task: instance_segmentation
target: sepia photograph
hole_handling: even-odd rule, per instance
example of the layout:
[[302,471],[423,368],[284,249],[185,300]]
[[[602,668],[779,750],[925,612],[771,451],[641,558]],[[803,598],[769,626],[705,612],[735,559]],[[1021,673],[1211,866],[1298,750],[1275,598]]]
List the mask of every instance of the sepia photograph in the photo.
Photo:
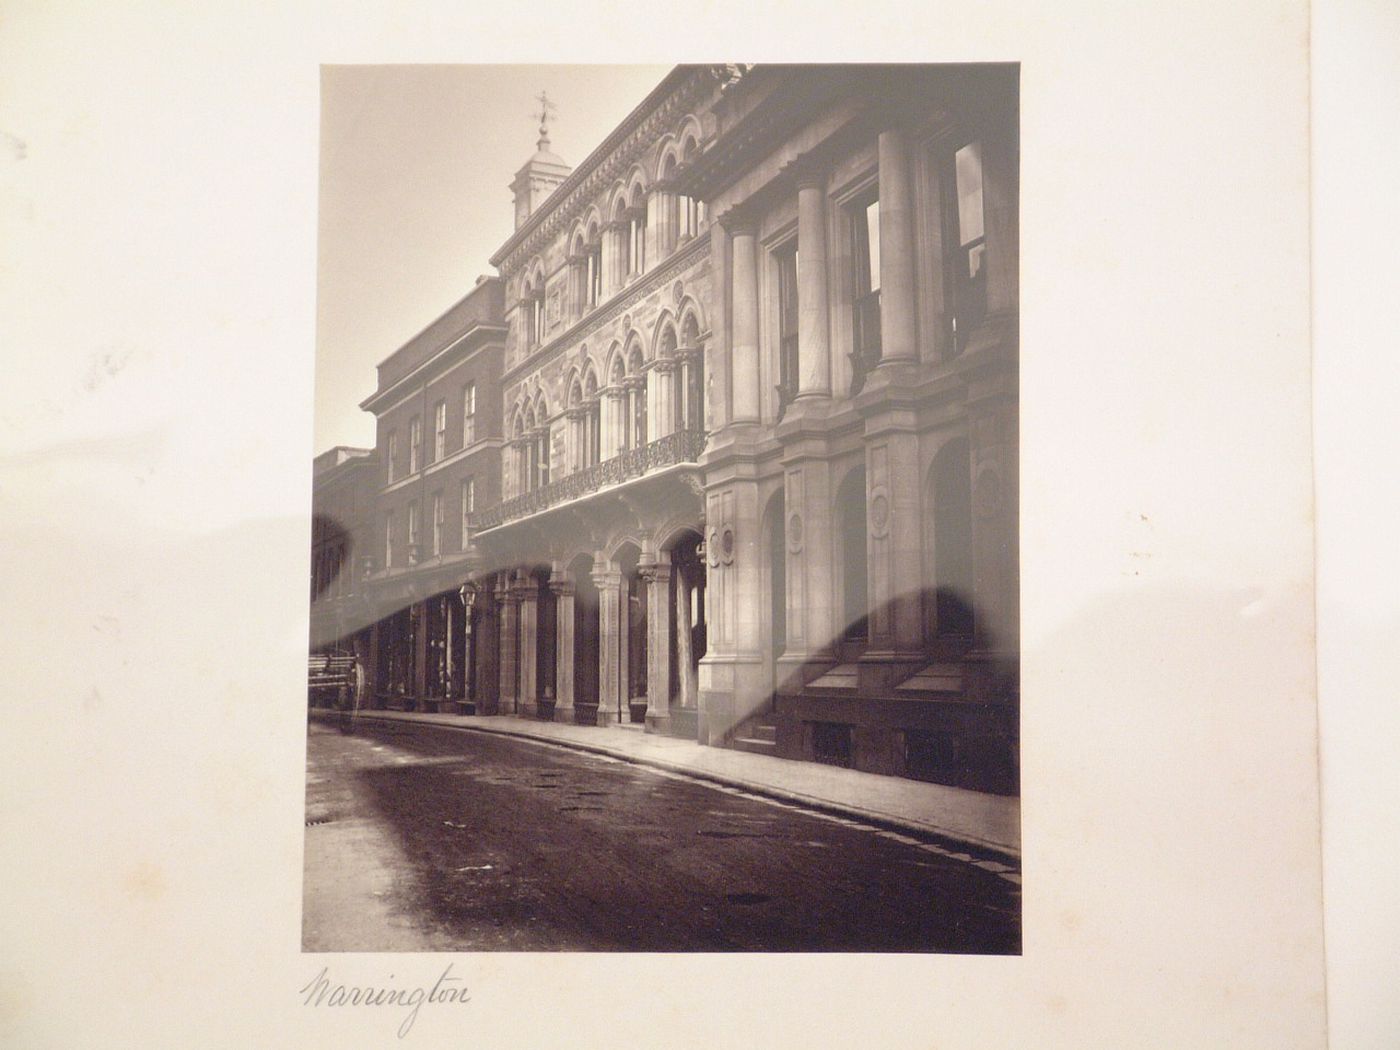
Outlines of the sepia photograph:
[[0,607],[10,704],[0,746],[6,892],[0,905],[0,1045],[31,1047],[769,1048],[1370,1050],[1396,1031],[1393,798],[1395,589],[1377,556],[1396,502],[1371,475],[1389,423],[1382,280],[1395,270],[1384,148],[1400,34],[1377,0],[1258,0],[1182,7],[1069,0],[1048,17],[1020,2],[945,6],[727,3],[552,9],[446,3],[90,5],[14,0],[0,21]]
[[906,952],[1017,955],[1021,952],[1018,397],[1019,66],[1012,64],[681,65],[677,66],[324,66],[321,78],[320,212],[302,947],[304,951]]

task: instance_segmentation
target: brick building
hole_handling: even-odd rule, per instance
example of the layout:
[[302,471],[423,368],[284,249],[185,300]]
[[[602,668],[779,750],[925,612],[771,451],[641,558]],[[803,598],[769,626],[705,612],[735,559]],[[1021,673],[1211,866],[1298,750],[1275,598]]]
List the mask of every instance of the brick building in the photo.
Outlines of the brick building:
[[514,180],[515,232],[490,260],[500,271],[381,366],[378,391],[361,405],[378,417],[374,558],[353,586],[368,597],[358,644],[372,664],[377,702],[486,714],[638,726],[728,746],[1000,791],[1016,790],[1018,709],[1017,424],[1017,72],[1013,66],[677,67],[576,169],[550,152],[547,132]]

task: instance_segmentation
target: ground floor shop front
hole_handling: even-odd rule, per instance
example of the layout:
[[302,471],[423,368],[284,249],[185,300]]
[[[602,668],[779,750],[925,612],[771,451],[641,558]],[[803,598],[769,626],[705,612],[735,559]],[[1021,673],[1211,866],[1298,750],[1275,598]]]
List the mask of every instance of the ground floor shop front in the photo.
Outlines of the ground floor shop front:
[[375,610],[349,642],[366,670],[368,707],[513,717],[595,726],[632,725],[709,744],[1006,794],[1018,792],[1019,659],[1006,625],[1014,625],[1013,516],[977,492],[990,482],[975,430],[956,420],[906,439],[910,487],[892,477],[890,441],[871,443],[868,427],[837,424],[816,455],[797,455],[770,442],[718,450],[707,460],[706,484],[689,468],[494,524],[477,535],[470,555],[442,563],[427,561],[370,582]]

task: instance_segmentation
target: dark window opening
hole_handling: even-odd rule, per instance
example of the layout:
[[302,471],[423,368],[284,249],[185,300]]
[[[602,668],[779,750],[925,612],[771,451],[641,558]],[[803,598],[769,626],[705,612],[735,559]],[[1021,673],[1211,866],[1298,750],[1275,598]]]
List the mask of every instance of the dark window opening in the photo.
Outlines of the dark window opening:
[[876,198],[857,208],[853,216],[853,267],[854,271],[853,308],[852,393],[859,393],[868,372],[878,364],[881,354],[879,202]]
[[852,728],[849,724],[824,722],[811,722],[813,758],[820,763],[850,768],[853,763]]
[[982,151],[980,142],[970,142],[954,153],[951,176],[955,199],[949,221],[951,228],[951,320],[953,353],[960,353],[967,345],[973,330],[985,318],[987,303],[985,223],[984,218]]
[[795,398],[798,391],[798,265],[798,247],[794,244],[775,255],[778,266],[779,379],[777,386],[778,402],[777,418],[781,419],[786,407]]

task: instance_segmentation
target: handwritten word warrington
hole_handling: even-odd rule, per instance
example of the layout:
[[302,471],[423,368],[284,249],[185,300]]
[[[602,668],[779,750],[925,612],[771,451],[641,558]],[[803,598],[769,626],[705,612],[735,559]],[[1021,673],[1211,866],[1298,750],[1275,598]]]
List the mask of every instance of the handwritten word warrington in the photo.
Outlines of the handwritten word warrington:
[[450,963],[430,988],[425,985],[394,987],[395,976],[390,974],[388,983],[382,986],[366,985],[359,986],[333,983],[326,967],[300,990],[305,1007],[406,1007],[407,1011],[397,1033],[400,1040],[409,1033],[423,1004],[467,1004],[470,1000],[467,988],[461,984],[462,979],[453,975]]

